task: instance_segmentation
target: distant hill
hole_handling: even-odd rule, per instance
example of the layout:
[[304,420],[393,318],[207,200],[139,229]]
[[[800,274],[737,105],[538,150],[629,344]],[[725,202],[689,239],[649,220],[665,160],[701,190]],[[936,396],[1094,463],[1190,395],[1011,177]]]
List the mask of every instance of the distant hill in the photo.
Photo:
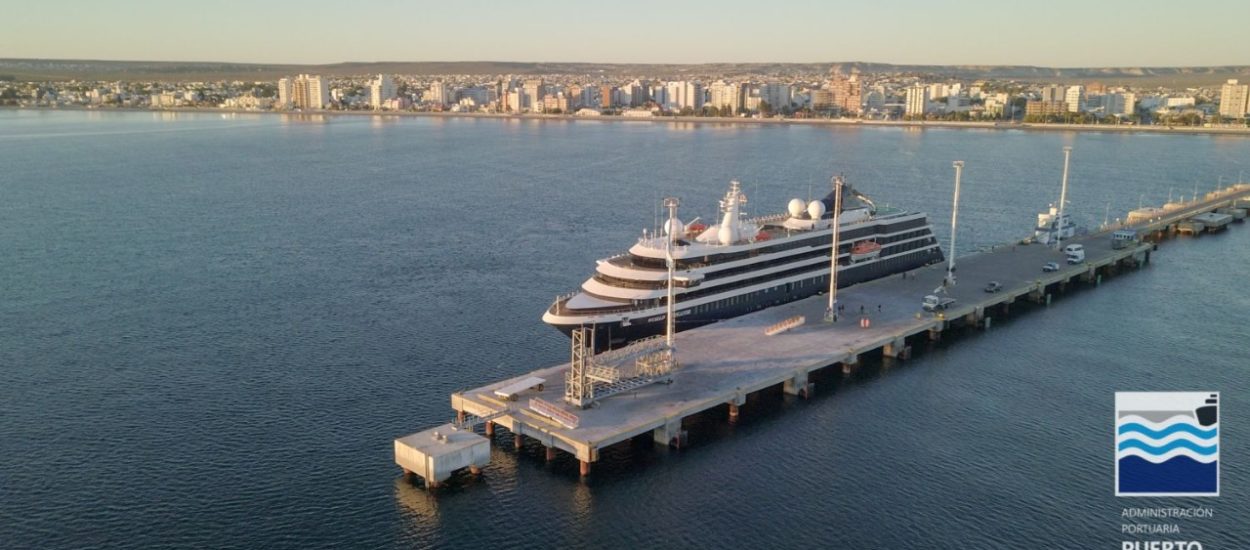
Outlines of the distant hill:
[[860,62],[818,63],[719,63],[697,64],[636,64],[513,62],[490,61],[420,62],[353,62],[322,65],[262,64],[207,62],[124,61],[40,59],[0,59],[0,74],[18,80],[52,81],[75,80],[161,80],[165,81],[270,80],[300,73],[312,73],[333,76],[363,75],[373,73],[424,75],[451,74],[518,74],[568,74],[581,75],[683,77],[759,74],[783,76],[825,74],[835,65],[847,70],[855,68],[868,73],[924,74],[963,80],[988,79],[1069,82],[1098,81],[1106,83],[1183,86],[1217,84],[1228,78],[1250,78],[1250,65],[1201,67],[1117,67],[1055,68],[1018,65],[902,65]]

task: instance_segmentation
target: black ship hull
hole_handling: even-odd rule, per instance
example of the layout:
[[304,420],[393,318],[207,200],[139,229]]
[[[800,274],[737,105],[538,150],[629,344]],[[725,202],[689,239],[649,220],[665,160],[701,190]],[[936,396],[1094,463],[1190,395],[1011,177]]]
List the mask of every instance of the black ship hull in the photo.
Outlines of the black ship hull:
[[[675,325],[677,331],[686,330],[820,294],[828,290],[829,278],[826,269],[823,274],[795,283],[781,283],[775,286],[746,293],[733,293],[702,306],[690,308],[679,301],[677,305],[678,315]],[[595,350],[602,351],[620,347],[641,339],[663,334],[665,330],[665,317],[662,309],[655,313],[640,318],[632,317],[626,322],[617,321],[588,324],[554,324],[555,328],[567,335],[580,328],[595,328]],[[843,288],[856,284],[900,273],[944,260],[943,254],[937,247],[889,259],[842,267],[839,271],[838,287]]]

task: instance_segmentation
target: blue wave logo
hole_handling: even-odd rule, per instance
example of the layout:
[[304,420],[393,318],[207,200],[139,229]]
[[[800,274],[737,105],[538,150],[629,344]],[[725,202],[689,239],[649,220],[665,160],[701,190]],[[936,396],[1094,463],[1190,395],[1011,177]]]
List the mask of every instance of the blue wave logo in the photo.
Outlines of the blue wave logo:
[[1218,496],[1219,444],[1218,393],[1200,392],[1118,392],[1116,396],[1116,478],[1117,496]]

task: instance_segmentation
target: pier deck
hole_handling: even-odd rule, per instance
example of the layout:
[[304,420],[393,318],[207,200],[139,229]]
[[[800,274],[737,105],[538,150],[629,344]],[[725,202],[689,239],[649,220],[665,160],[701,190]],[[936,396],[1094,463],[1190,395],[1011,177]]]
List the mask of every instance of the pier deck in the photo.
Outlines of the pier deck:
[[[920,300],[940,286],[945,274],[946,264],[938,264],[839,290],[837,302],[844,307],[837,322],[824,321],[828,296],[816,296],[676,334],[675,341],[679,366],[673,383],[651,385],[603,399],[592,408],[580,409],[564,404],[564,376],[569,364],[557,365],[451,395],[451,406],[461,416],[487,417],[487,435],[498,424],[514,433],[518,447],[526,436],[548,447],[549,459],[557,448],[577,456],[584,476],[602,448],[648,433],[660,444],[680,442],[682,418],[728,404],[731,422],[748,394],[780,384],[786,393],[807,396],[813,389],[807,378],[812,371],[841,364],[845,372],[855,369],[861,355],[880,350],[885,356],[906,358],[910,353],[909,342],[940,338],[942,331],[953,326],[988,326],[994,316],[1003,316],[1018,299],[1048,304],[1051,295],[1077,280],[1098,285],[1104,275],[1148,262],[1154,245],[1145,241],[1113,249],[1109,231],[1065,241],[1085,245],[1086,262],[1068,265],[1062,252],[1043,245],[1002,245],[992,250],[956,259],[957,285],[947,291],[957,301],[941,312],[924,312]],[[1232,205],[1236,200],[1250,196],[1250,185],[1240,187],[1133,228],[1145,233],[1170,226],[1194,214]],[[537,397],[577,416],[576,427],[568,427],[528,408],[529,399]],[[519,393],[514,401],[500,400],[493,391],[531,377],[546,379],[546,385]],[[771,336],[765,330],[795,316],[805,316],[806,323]],[[998,281],[1003,287],[993,294],[984,290],[989,281]],[[1046,273],[1041,267],[1048,262],[1058,263],[1060,270]]]
[[[566,363],[452,395],[452,408],[476,416],[500,415],[493,421],[515,433],[536,439],[545,445],[568,451],[584,462],[597,461],[598,449],[653,431],[658,442],[667,443],[679,433],[681,419],[724,404],[742,405],[746,395],[774,385],[786,385],[789,392],[807,391],[807,375],[812,371],[838,364],[855,365],[860,355],[881,348],[892,357],[906,353],[907,339],[916,336],[935,337],[952,323],[970,324],[985,323],[993,307],[1032,297],[1036,301],[1044,300],[1049,289],[1078,277],[1096,278],[1098,269],[1124,262],[1146,262],[1152,245],[1142,244],[1113,251],[1107,235],[1074,240],[1086,246],[1087,262],[1077,265],[1065,265],[1063,253],[1041,245],[1017,245],[958,259],[956,272],[958,284],[948,292],[957,301],[940,314],[921,311],[921,299],[942,284],[946,264],[934,265],[901,275],[864,283],[839,291],[838,299],[844,310],[835,323],[824,322],[827,296],[816,296],[676,334],[675,345],[680,366],[672,384],[656,384],[604,399],[590,409],[566,408],[580,419],[577,428],[568,428],[526,408],[530,396],[562,404]],[[548,381],[543,391],[527,391],[514,402],[499,400],[492,395],[495,389],[532,375]],[[808,319],[806,324],[772,336],[765,336],[765,328],[800,314]],[[1001,282],[1003,290],[986,294],[984,288],[991,280]],[[1062,266],[1058,272],[1043,273],[1042,265],[1054,261]],[[868,319],[868,328],[861,327],[861,319]]]

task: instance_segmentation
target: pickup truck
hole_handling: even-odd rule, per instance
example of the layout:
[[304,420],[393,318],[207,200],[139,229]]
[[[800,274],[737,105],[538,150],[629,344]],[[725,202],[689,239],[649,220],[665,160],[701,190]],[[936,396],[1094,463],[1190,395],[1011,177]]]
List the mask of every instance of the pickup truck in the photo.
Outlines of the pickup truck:
[[928,295],[923,298],[922,306],[925,311],[938,311],[946,309],[946,308],[957,301],[953,298],[942,296],[940,297],[936,295]]

